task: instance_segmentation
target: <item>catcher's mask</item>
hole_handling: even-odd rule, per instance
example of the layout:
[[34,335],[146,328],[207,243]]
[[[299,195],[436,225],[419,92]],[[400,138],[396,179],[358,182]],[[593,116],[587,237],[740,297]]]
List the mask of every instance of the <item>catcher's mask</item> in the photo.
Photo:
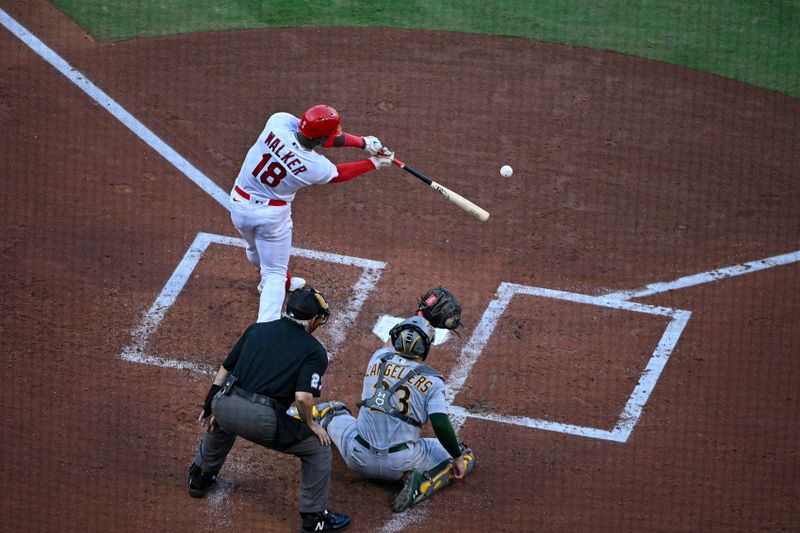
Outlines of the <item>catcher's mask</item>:
[[306,137],[310,139],[321,137],[337,136],[341,134],[342,130],[340,126],[340,117],[337,111],[331,106],[320,104],[312,107],[305,111],[302,116],[299,123],[299,131]]
[[407,358],[414,359],[418,359],[424,361],[427,357],[431,345],[435,339],[435,330],[423,317],[415,316],[406,319],[392,328],[389,334],[394,348],[397,353]]
[[326,323],[330,313],[328,304],[320,292],[310,286],[294,291],[289,296],[286,308],[286,314],[294,319],[303,320],[309,320],[317,316],[323,316],[321,324]]

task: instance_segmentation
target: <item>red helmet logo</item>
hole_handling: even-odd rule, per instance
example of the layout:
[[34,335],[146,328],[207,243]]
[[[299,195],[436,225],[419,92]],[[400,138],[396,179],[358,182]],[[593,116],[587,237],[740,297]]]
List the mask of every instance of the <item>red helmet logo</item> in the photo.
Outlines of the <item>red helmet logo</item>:
[[342,130],[340,126],[340,117],[337,111],[332,107],[320,104],[312,107],[305,111],[300,119],[299,128],[300,132],[306,137],[311,139],[324,136],[337,136],[341,134]]

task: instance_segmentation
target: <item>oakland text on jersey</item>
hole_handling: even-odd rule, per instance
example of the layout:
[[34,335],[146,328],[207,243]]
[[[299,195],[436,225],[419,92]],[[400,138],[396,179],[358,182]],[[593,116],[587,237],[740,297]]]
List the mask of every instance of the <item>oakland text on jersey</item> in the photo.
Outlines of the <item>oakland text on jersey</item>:
[[296,176],[308,170],[302,163],[300,159],[296,157],[294,153],[286,148],[280,139],[276,136],[274,132],[270,132],[267,136],[264,142],[276,157],[283,161],[292,173]]
[[[384,372],[384,376],[396,379],[402,379],[406,372],[412,370],[408,367],[388,362]],[[423,393],[428,391],[429,388],[433,383],[423,375],[419,375],[415,378],[411,378],[408,382],[408,384],[416,388]],[[380,367],[380,361],[375,363],[368,369],[367,376],[374,376],[378,375]]]

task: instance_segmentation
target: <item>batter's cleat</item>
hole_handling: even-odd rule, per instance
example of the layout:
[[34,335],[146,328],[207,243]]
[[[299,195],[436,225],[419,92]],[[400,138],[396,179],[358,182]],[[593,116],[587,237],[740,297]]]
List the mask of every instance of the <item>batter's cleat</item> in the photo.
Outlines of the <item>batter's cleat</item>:
[[306,286],[306,281],[304,278],[291,276],[292,275],[286,275],[288,276],[286,289],[289,293],[303,288]]
[[188,487],[189,493],[192,497],[199,498],[203,497],[216,483],[217,477],[217,473],[214,473],[202,471],[200,467],[193,463],[192,464],[189,470],[188,481]]
[[426,479],[425,474],[417,469],[413,469],[407,476],[403,487],[395,497],[392,504],[392,512],[399,513],[405,511],[417,501],[419,501],[423,495],[420,490],[422,484]]
[[302,523],[302,531],[306,532],[329,531],[343,530],[349,526],[351,521],[350,516],[333,512],[325,509],[324,511],[315,513],[301,513]]

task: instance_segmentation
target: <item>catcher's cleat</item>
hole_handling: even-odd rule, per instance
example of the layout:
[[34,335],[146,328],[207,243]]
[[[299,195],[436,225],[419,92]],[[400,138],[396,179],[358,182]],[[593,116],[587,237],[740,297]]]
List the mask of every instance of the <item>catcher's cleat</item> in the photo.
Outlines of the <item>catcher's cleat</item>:
[[464,454],[464,459],[466,468],[465,471],[464,476],[470,474],[474,467],[475,463],[475,457],[471,450],[466,450]]
[[348,527],[351,521],[350,516],[343,514],[333,512],[325,509],[324,511],[315,513],[301,513],[302,523],[302,531],[306,532],[343,530]]
[[[337,400],[333,400],[315,405],[312,409],[312,416],[325,430],[332,419],[343,412],[351,414],[349,409],[345,403]],[[297,406],[291,406],[287,411],[288,416],[301,420]]]
[[399,513],[404,511],[424,497],[420,490],[421,486],[426,479],[424,472],[414,468],[408,475],[403,487],[393,500],[392,507],[393,512]]
[[217,473],[214,473],[202,471],[200,467],[193,463],[192,464],[189,470],[188,481],[188,487],[189,493],[192,497],[199,498],[203,497],[216,483],[217,479]]
[[459,443],[462,453],[464,457],[466,468],[465,472],[465,476],[471,472],[474,466],[476,458],[474,453],[465,442]]

